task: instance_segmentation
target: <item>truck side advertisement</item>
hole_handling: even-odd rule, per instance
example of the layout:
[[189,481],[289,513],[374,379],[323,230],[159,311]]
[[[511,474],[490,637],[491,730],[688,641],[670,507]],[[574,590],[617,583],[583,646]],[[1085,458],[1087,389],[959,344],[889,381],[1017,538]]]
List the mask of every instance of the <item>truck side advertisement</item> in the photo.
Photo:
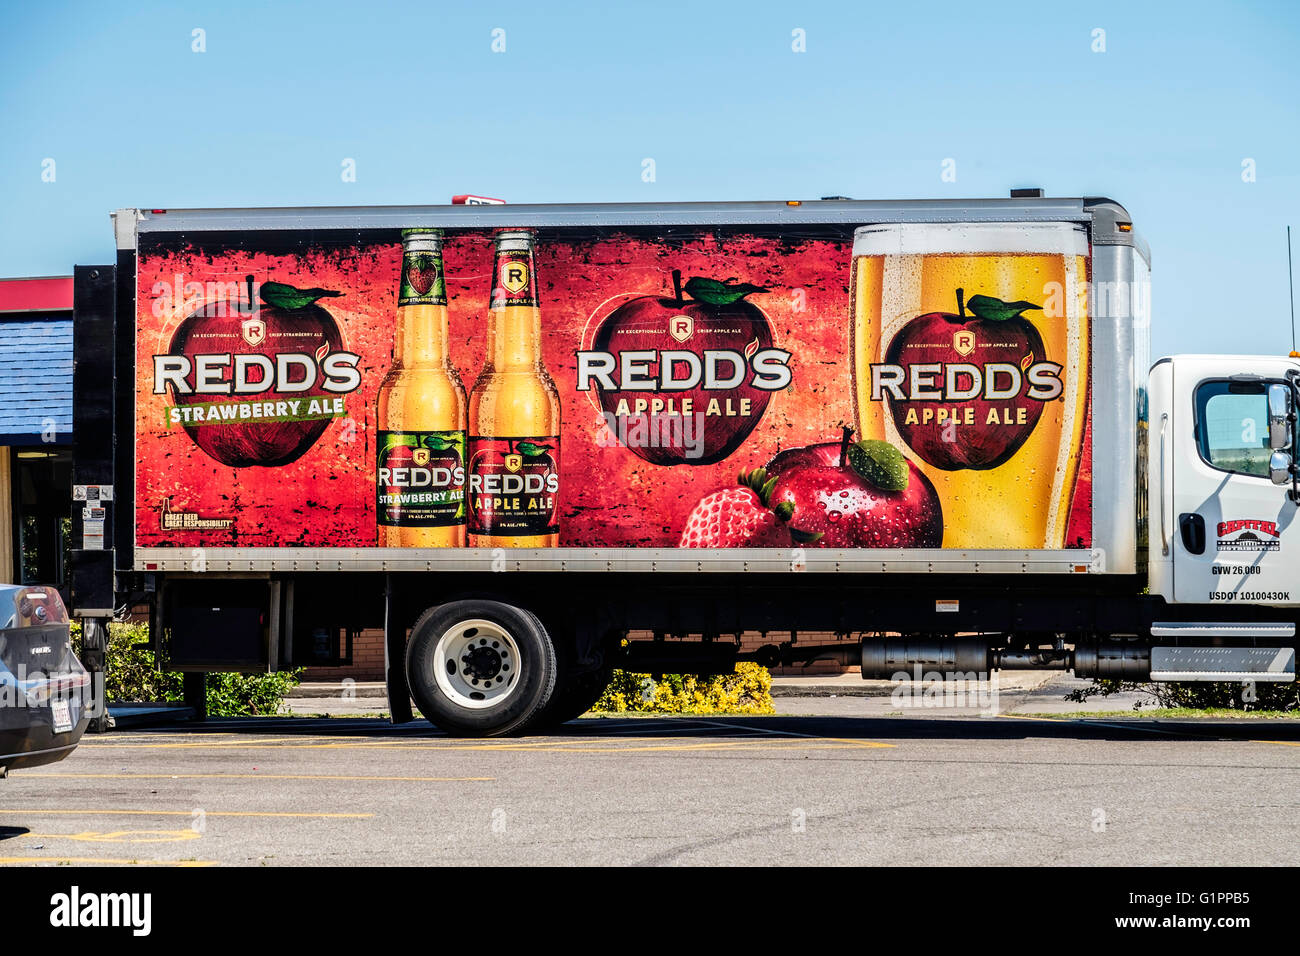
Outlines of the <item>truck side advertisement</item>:
[[772,228],[438,230],[142,236],[137,277],[135,529],[140,547],[768,547],[1020,549],[1091,547],[1089,246],[1083,226],[1053,223],[845,225],[795,235]]

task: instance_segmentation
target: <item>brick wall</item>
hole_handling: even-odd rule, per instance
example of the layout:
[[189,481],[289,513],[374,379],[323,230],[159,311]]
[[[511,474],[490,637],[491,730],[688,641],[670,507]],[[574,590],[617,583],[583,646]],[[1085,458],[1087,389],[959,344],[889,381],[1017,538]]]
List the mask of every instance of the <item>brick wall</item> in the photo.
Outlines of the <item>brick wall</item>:
[[328,682],[350,678],[360,681],[384,681],[384,633],[382,629],[368,629],[360,632],[353,640],[352,665],[340,667],[308,667],[303,676],[303,681],[317,681]]

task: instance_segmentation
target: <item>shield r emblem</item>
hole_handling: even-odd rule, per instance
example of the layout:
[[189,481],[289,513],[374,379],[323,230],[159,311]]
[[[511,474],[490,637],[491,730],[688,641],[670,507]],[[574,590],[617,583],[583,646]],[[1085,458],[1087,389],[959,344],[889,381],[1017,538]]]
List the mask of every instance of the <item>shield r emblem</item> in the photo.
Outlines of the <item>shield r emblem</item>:
[[415,465],[419,467],[423,467],[427,465],[430,459],[430,453],[429,449],[421,447],[413,450],[412,455],[412,460]]
[[262,344],[266,336],[266,325],[259,315],[243,320],[241,330],[243,338],[248,345],[255,346]]
[[511,453],[504,456],[504,464],[507,470],[512,473],[517,473],[521,470],[523,461],[521,454]]
[[517,295],[528,287],[529,280],[529,272],[528,267],[524,262],[517,260],[510,260],[502,263],[500,276],[502,286],[511,294]]
[[963,356],[969,356],[975,349],[975,337],[973,332],[969,330],[961,330],[954,333],[953,340],[953,346],[956,352]]
[[669,318],[668,322],[670,335],[679,343],[685,343],[693,334],[693,318],[688,315],[677,315]]

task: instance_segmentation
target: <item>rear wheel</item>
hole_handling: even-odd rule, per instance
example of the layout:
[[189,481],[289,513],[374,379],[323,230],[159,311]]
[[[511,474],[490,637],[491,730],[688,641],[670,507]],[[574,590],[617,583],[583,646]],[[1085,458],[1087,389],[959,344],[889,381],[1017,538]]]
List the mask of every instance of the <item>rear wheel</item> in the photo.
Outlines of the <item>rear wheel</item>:
[[451,602],[428,610],[415,622],[407,651],[407,674],[412,694],[424,716],[448,733],[469,736],[495,736],[521,731],[542,712],[554,692],[557,670],[555,650],[546,630],[532,613],[502,602],[476,599]]

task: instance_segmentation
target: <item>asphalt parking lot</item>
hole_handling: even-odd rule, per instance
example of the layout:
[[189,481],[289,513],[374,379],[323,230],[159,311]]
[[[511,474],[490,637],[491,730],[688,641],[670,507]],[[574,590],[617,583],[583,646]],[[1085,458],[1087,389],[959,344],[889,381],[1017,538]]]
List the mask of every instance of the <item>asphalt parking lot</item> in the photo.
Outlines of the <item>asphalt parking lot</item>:
[[88,737],[70,759],[0,781],[0,864],[242,865],[489,864],[1142,864],[1268,865],[1300,863],[1300,845],[1291,837],[1300,823],[1300,721],[1172,721],[953,716],[938,712],[877,715],[863,701],[841,700],[809,706],[831,715],[709,718],[583,718],[551,736],[493,740],[450,739],[423,722],[396,727],[375,718],[256,718]]

